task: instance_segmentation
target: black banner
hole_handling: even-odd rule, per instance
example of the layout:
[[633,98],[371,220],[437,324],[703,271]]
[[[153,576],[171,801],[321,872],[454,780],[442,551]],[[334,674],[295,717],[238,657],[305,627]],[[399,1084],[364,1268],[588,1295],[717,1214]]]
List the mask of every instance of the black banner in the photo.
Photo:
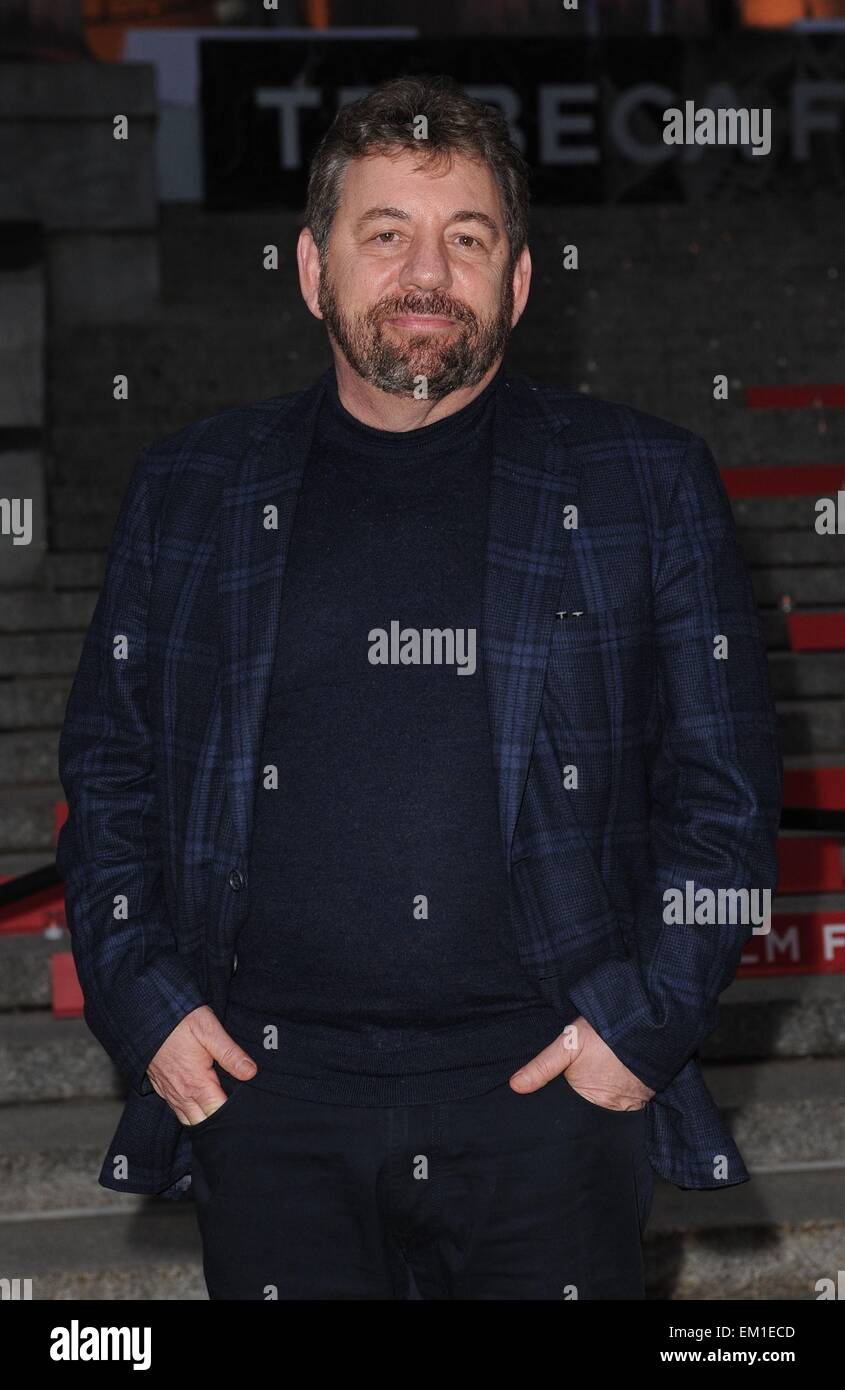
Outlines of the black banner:
[[[602,41],[531,38],[365,39],[269,41],[219,37],[201,42],[205,195],[207,207],[303,206],[310,155],[340,106],[387,78],[411,73],[448,73],[472,94],[503,109],[516,141],[533,169],[532,195],[537,202],[734,201],[772,187],[802,191],[845,188],[845,38],[757,33],[702,41],[668,37]],[[664,142],[671,126],[679,143]]]

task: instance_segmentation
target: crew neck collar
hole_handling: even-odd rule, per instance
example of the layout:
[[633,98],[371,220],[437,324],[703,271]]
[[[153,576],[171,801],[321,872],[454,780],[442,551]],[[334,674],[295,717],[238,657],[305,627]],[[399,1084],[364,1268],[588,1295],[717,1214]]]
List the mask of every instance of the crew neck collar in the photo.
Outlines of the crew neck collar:
[[491,405],[496,391],[504,376],[503,367],[501,362],[497,372],[484,389],[465,406],[434,422],[408,431],[389,430],[372,426],[360,420],[345,408],[339,398],[336,375],[333,367],[326,373],[327,381],[326,401],[329,409],[333,430],[339,430],[344,437],[347,447],[372,453],[386,453],[416,456],[438,453],[460,446],[462,442],[476,427]]

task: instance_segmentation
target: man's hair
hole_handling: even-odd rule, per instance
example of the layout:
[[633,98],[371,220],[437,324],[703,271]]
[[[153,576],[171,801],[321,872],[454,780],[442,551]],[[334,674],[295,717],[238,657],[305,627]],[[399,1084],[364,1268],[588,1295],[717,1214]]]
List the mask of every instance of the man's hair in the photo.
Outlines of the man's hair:
[[[529,201],[529,167],[512,141],[507,123],[500,111],[466,95],[451,77],[439,75],[402,76],[382,83],[369,94],[340,108],[317,148],[310,168],[305,220],[323,259],[326,253],[331,227],[337,210],[344,173],[349,161],[370,155],[395,153],[404,148],[420,155],[420,166],[446,164],[455,153],[487,165],[495,178],[502,204],[509,247],[509,267],[511,271],[527,241]],[[421,115],[427,119],[427,139],[414,138],[414,121]]]

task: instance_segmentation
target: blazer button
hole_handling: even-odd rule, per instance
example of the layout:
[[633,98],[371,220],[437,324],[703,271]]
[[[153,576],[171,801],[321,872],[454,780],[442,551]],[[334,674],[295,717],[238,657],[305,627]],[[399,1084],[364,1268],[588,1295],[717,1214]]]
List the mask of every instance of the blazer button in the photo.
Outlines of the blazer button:
[[244,886],[245,881],[243,874],[236,868],[231,870],[228,879],[229,885],[233,891],[240,891]]

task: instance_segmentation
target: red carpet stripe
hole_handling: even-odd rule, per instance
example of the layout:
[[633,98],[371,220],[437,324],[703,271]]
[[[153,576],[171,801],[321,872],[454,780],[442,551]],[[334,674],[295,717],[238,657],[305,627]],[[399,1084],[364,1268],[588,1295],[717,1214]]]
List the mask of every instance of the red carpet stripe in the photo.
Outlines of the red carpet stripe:
[[830,384],[748,387],[745,391],[745,406],[750,409],[797,409],[826,407],[837,408],[845,407],[845,384]]
[[845,489],[845,463],[840,464],[804,465],[722,468],[720,472],[728,495],[733,498],[821,496],[834,496],[839,489]]

